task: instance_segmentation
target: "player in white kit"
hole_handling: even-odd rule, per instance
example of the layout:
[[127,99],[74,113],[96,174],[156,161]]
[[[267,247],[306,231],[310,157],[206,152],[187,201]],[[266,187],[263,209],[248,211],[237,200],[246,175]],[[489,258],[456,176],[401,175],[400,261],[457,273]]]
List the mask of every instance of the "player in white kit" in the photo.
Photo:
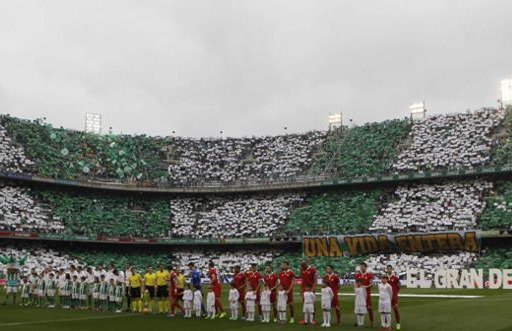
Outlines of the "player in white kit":
[[245,296],[247,313],[247,318],[246,320],[251,322],[255,320],[255,316],[256,302],[257,297],[256,293],[252,287],[246,294]]
[[262,312],[263,316],[262,321],[264,323],[269,323],[270,321],[270,314],[272,306],[271,299],[271,292],[268,286],[269,285],[265,285],[263,290],[261,294],[260,303],[262,308]]
[[238,307],[238,303],[240,296],[239,290],[237,289],[236,285],[233,281],[231,284],[231,289],[230,289],[228,298],[230,307],[231,315],[230,320],[237,320],[238,318],[238,311],[239,311]]
[[282,285],[278,285],[277,299],[277,303],[278,317],[279,323],[284,324],[286,323],[287,306],[288,294],[284,289]]
[[357,278],[355,282],[354,288],[355,298],[355,303],[354,312],[356,316],[356,327],[364,327],[365,314],[367,314],[366,295],[367,297],[366,290],[362,285],[362,279]]
[[199,286],[196,286],[196,290],[194,292],[193,302],[193,306],[196,318],[197,317],[201,317],[202,309],[202,299],[203,301],[202,293]]
[[185,289],[183,293],[183,298],[185,313],[184,317],[186,318],[190,318],[192,317],[193,303],[194,295],[191,289],[189,284],[185,284]]
[[323,316],[323,323],[320,327],[330,327],[332,300],[334,296],[334,294],[332,290],[329,286],[328,282],[324,280],[323,283],[321,293],[321,301]]
[[303,309],[305,325],[309,323],[314,324],[314,309],[315,295],[311,290],[311,286],[306,286],[305,290],[303,293]]
[[381,328],[387,330],[391,330],[391,300],[393,295],[393,291],[391,286],[388,282],[389,279],[387,275],[381,275],[381,282],[379,285],[379,302],[378,306],[381,317]]

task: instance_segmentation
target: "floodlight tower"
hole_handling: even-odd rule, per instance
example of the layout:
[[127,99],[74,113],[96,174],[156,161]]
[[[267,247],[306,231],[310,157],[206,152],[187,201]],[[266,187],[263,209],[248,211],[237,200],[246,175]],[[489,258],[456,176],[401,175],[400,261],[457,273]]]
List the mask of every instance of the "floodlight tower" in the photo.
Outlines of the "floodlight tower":
[[410,116],[412,121],[417,121],[425,119],[426,115],[426,112],[425,101],[421,101],[423,102],[418,102],[410,104]]
[[342,113],[340,112],[338,113],[332,113],[334,114],[329,113],[329,130],[334,130],[341,127],[342,125]]
[[86,113],[85,118],[85,131],[86,133],[90,133],[101,134],[102,125],[101,124],[102,119],[102,115],[97,113]]
[[504,107],[511,106],[512,106],[512,78],[508,78],[510,79],[504,79],[500,81],[501,102]]

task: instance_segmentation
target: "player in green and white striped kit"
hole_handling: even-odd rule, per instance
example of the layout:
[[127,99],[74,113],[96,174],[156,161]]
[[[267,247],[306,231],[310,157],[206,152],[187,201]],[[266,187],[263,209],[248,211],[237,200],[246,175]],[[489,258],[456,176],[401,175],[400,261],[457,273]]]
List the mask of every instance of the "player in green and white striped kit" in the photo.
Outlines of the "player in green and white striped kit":
[[21,291],[21,301],[20,305],[27,306],[30,304],[30,293],[32,285],[28,280],[29,279],[24,279],[22,284]]
[[99,311],[100,309],[100,299],[99,301],[100,294],[100,288],[101,284],[98,277],[94,277],[94,281],[92,284],[92,306],[94,310]]
[[120,280],[117,280],[116,286],[115,289],[115,300],[116,308],[115,312],[117,313],[121,313],[122,312],[122,308],[123,298],[125,291],[124,282]]
[[100,277],[100,291],[99,295],[100,305],[101,310],[106,311],[108,308],[108,284],[105,279],[105,275],[102,274]]
[[18,289],[20,284],[20,273],[18,268],[10,267],[9,266],[7,270],[6,289],[6,295],[3,305],[7,304],[9,300],[9,298],[11,298],[12,304],[16,304],[17,300],[18,293]]
[[77,308],[79,307],[79,291],[80,283],[79,283],[77,275],[73,275],[72,279],[71,292],[71,307],[76,309]]
[[48,305],[46,306],[49,308],[55,308],[55,299],[57,283],[54,277],[54,273],[50,272],[47,279],[45,281],[45,292]]
[[86,310],[84,309],[88,309],[88,301],[89,287],[85,276],[82,276],[80,285],[79,290],[80,308]]
[[36,287],[37,305],[40,307],[44,306],[45,292],[45,281],[43,277],[43,273],[40,273],[37,278]]
[[115,298],[116,285],[113,278],[110,278],[108,288],[109,306],[108,310],[114,311],[116,303]]

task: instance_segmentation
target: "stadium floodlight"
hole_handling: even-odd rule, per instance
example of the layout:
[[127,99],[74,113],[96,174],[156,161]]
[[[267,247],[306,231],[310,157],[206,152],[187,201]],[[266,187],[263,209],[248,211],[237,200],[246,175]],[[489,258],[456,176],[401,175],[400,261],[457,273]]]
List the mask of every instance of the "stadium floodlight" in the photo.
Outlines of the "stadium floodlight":
[[332,113],[334,114],[329,113],[329,130],[333,130],[338,128],[342,126],[342,113],[340,112],[338,113]]
[[508,106],[512,105],[512,79],[504,79],[503,81],[502,79],[500,83],[501,101],[504,106]]
[[102,128],[101,126],[102,116],[101,114],[93,113],[86,113],[85,118],[85,131],[86,133],[90,133],[101,134],[101,130]]
[[410,112],[411,120],[416,121],[424,119],[426,116],[426,110],[425,103],[423,100],[422,102],[418,102],[410,104]]

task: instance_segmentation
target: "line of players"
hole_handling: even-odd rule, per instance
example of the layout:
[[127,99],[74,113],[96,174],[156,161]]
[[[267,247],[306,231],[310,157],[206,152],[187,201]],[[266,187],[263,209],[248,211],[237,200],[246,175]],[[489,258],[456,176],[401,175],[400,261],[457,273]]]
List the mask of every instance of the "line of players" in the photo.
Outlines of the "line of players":
[[[256,264],[251,265],[250,271],[242,272],[239,266],[235,266],[229,299],[232,316],[237,314],[238,304],[240,304],[243,316],[247,316],[253,321],[254,313],[253,309],[257,308],[261,320],[265,322],[269,320],[269,309],[273,310],[274,322],[285,322],[287,313],[290,315],[289,323],[294,323],[295,317],[293,291],[296,278],[300,279],[304,318],[299,324],[315,323],[313,318],[315,309],[315,290],[318,280],[317,269],[306,261],[301,261],[300,275],[295,275],[288,262],[284,261],[281,265],[281,271],[276,275],[271,265],[266,265],[264,276],[259,272]],[[391,329],[391,309],[393,309],[396,321],[396,328],[400,329],[401,316],[398,307],[398,294],[400,287],[399,277],[394,273],[392,266],[387,265],[386,274],[382,275],[379,285],[379,312],[381,316],[381,328],[386,329]],[[371,300],[371,293],[374,277],[372,273],[367,270],[367,265],[363,262],[355,276],[355,311],[357,318],[357,326],[364,326],[364,315],[368,312],[371,328],[374,323],[374,313]],[[331,309],[335,311],[338,325],[341,323],[341,308],[339,302],[339,295],[340,277],[335,273],[332,265],[327,265],[322,281],[322,306],[324,321],[323,326],[330,326],[330,319]],[[211,282],[211,291],[214,298],[213,317],[217,311],[222,319],[225,315],[221,300],[221,286],[217,271],[211,262],[209,268],[209,275]],[[266,293],[269,298],[262,298],[262,293]],[[251,306],[248,311],[247,302]]]

